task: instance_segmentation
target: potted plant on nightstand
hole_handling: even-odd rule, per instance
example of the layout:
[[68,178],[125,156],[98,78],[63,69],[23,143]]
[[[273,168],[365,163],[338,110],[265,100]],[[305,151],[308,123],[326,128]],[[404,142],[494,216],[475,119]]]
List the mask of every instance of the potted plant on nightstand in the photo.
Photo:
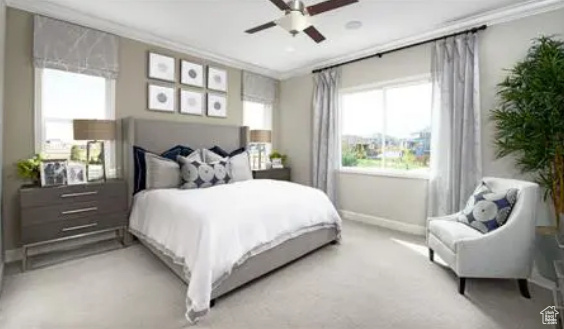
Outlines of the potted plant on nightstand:
[[277,151],[273,151],[270,155],[269,157],[271,162],[272,168],[282,168],[286,165],[285,164],[287,157],[286,155],[282,154]]
[[19,160],[16,165],[19,178],[20,178],[30,185],[36,186],[40,186],[40,164],[43,159],[40,154],[35,154],[33,157],[26,159]]
[[554,225],[538,229],[539,244],[548,244],[546,237],[550,236],[550,240],[554,241],[553,236],[560,232],[561,221],[564,216],[564,42],[552,37],[541,37],[534,42],[525,59],[509,71],[509,75],[499,86],[498,95],[500,99],[499,105],[491,114],[497,130],[495,135],[498,159],[512,154],[519,169],[524,173],[532,175],[537,183],[544,189],[544,198],[551,201],[555,210]]

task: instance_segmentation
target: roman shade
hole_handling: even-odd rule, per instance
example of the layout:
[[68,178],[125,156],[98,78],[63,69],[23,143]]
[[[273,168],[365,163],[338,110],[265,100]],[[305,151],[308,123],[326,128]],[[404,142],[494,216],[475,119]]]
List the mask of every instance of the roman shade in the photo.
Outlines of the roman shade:
[[244,71],[243,73],[242,90],[242,97],[244,101],[248,101],[261,103],[266,104],[274,104],[276,99],[278,83],[277,80],[271,78],[256,74]]
[[38,68],[48,68],[103,77],[113,79],[117,78],[118,72],[118,37],[111,34],[47,17],[36,15],[34,19],[34,43],[33,47],[34,65]]

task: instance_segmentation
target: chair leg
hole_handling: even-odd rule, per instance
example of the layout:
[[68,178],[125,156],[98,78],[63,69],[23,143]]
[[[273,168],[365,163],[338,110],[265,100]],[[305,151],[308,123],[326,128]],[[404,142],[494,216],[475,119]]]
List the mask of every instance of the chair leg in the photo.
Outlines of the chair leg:
[[433,250],[429,248],[429,259],[432,263],[434,260],[434,252]]
[[211,301],[210,299],[210,308],[213,308],[214,307],[216,303],[216,299],[212,299]]
[[520,292],[523,297],[529,299],[531,298],[530,293],[528,287],[528,281],[525,279],[518,279],[518,283]]
[[466,278],[461,277],[460,279],[459,277],[459,289],[458,289],[460,294],[463,295],[464,295],[466,282]]

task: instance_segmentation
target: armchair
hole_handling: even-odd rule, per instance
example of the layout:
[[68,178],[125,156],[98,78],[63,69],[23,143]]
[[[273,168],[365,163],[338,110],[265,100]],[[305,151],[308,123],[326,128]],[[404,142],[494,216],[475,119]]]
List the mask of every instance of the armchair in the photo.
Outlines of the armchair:
[[485,234],[456,220],[458,214],[454,214],[443,217],[429,217],[427,223],[427,240],[430,260],[433,261],[435,251],[456,274],[459,278],[459,293],[464,295],[466,278],[492,278],[517,279],[522,297],[530,298],[527,282],[532,270],[536,217],[536,210],[538,203],[538,185],[530,182],[509,179],[493,178],[484,178],[483,182],[495,192],[515,188],[519,190],[518,197],[506,224],[491,232]]

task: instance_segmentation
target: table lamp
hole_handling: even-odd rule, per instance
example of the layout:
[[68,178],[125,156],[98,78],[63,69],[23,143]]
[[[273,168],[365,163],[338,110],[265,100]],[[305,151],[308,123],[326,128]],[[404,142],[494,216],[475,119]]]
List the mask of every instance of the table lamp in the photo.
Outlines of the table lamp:
[[267,143],[271,143],[271,131],[269,130],[251,130],[250,133],[250,142],[256,144],[259,152],[259,164],[258,169],[262,169],[262,152],[266,152],[266,148],[265,144]]
[[115,121],[111,120],[75,119],[77,120],[73,120],[73,139],[79,141],[87,141],[86,149],[87,153],[86,157],[87,161],[86,166],[86,174],[89,182],[92,181],[89,174],[91,146],[95,144],[100,144],[100,153],[99,158],[102,164],[103,180],[106,181],[106,169],[105,158],[104,141],[115,140],[116,127],[115,126]]

